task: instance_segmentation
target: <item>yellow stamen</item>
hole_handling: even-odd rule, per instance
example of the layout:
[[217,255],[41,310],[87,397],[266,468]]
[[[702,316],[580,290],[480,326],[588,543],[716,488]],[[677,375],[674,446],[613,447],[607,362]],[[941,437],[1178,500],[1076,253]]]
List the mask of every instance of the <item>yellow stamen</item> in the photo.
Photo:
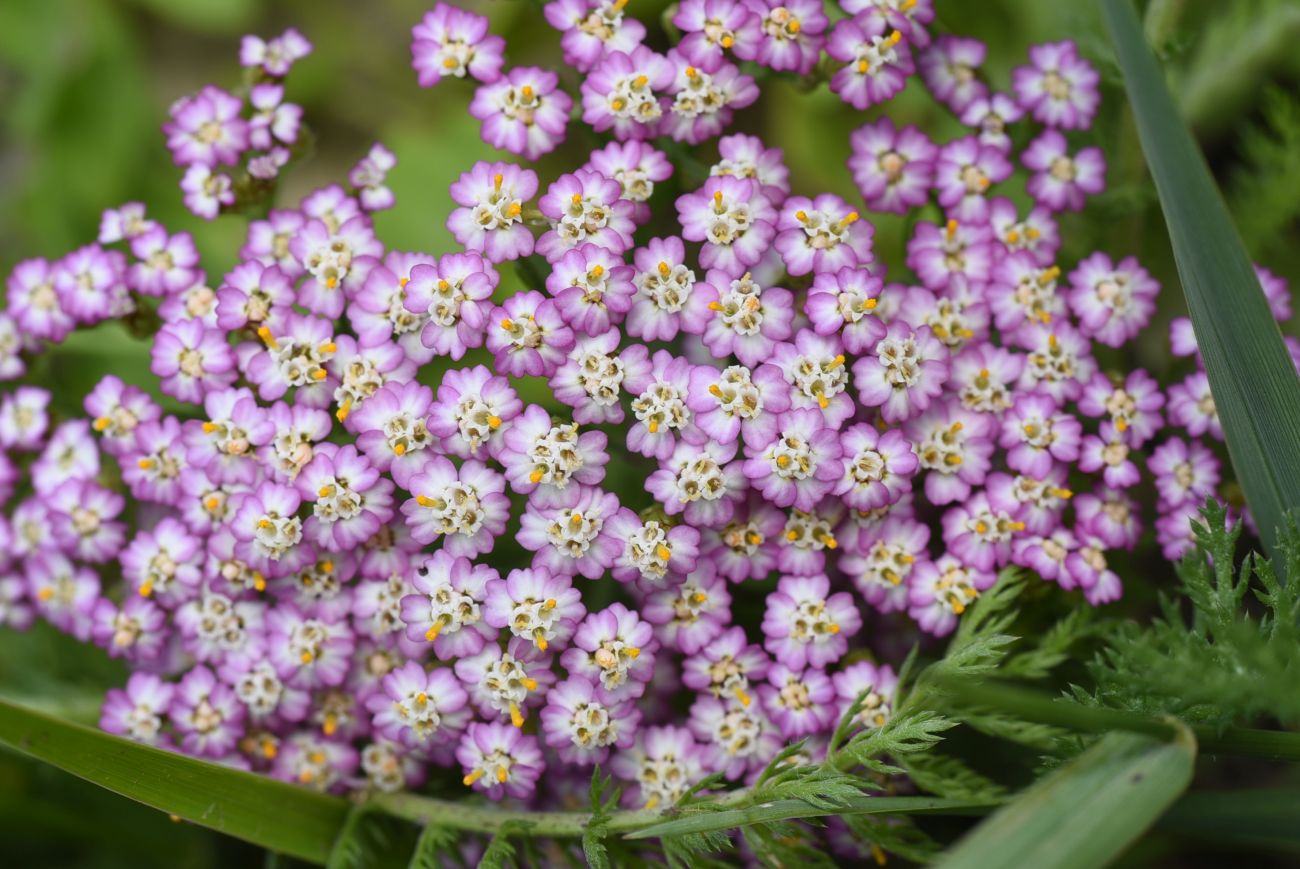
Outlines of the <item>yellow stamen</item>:
[[103,432],[110,426],[111,420],[106,417],[99,417],[94,420],[93,425],[94,431]]
[[335,492],[335,487],[331,485],[324,485],[318,491],[318,496],[321,498],[327,498],[332,496]]
[[946,238],[950,243],[954,238],[958,228],[958,221],[955,219],[948,219],[946,226]]
[[776,458],[776,463],[778,467],[783,468],[787,467],[790,463],[790,458],[786,455],[781,455]]
[[627,654],[628,657],[635,659],[639,657],[641,650],[637,647],[625,647],[623,651]]
[[407,449],[403,443],[400,442],[393,446],[393,451],[396,456],[401,457],[406,453]]
[[895,30],[887,40],[888,45],[892,47],[898,44],[902,40],[902,35],[900,31]]
[[507,770],[502,766],[498,766],[496,775],[498,782],[505,784],[508,778]]
[[321,368],[315,368],[309,373],[312,379],[319,382],[324,380],[329,376],[325,369]]
[[647,811],[652,810],[656,807],[659,801],[659,797],[656,795],[654,795],[646,802],[644,807]]
[[521,680],[521,683],[527,691],[535,691],[538,687],[538,683],[535,679],[529,678],[525,678]]
[[834,550],[838,548],[838,541],[831,533],[825,533],[820,538],[823,544],[829,549]]
[[713,301],[708,303],[707,307],[713,311],[718,311],[722,310],[722,306],[718,301]]
[[138,459],[137,466],[142,470],[151,470],[155,467],[156,463],[153,459],[147,458]]
[[557,606],[557,600],[553,598],[549,598],[543,603],[542,608],[545,611],[549,611],[553,609]]
[[649,81],[648,77],[642,74],[637,76],[633,83],[634,87],[641,88],[645,87]]
[[303,652],[300,659],[302,664],[308,664],[312,662],[314,658],[313,654],[310,652]]
[[337,730],[337,716],[332,713],[326,715],[326,717],[323,723],[322,730],[326,736],[332,736]]
[[262,751],[263,757],[268,760],[274,760],[278,754],[278,747],[272,742],[268,740],[263,744]]
[[746,693],[742,687],[738,686],[733,691],[734,696],[740,701],[743,706],[749,706],[753,699]]
[[546,638],[540,632],[535,635],[535,642],[538,649],[544,653],[547,649],[549,644]]
[[707,595],[702,592],[696,592],[692,597],[693,603],[701,604],[707,601]]
[[709,392],[716,397],[721,397],[722,393],[720,387],[716,384],[711,384],[708,389]]
[[581,526],[583,519],[581,513],[576,512],[571,515],[570,524],[574,526],[574,527]]
[[337,350],[336,342],[330,341],[320,345],[318,349],[321,354],[326,355],[335,353]]
[[259,592],[265,591],[267,583],[263,575],[259,572],[255,572],[253,575],[253,582],[255,590]]
[[490,429],[497,430],[501,425],[502,421],[500,417],[495,415],[489,417],[487,421]]
[[266,344],[268,348],[274,351],[279,349],[278,343],[273,336],[268,326],[262,326],[257,329],[257,334],[262,341]]
[[1125,418],[1121,417],[1115,420],[1115,426],[1118,432],[1123,433],[1129,428],[1129,421]]
[[258,521],[258,527],[264,530],[271,527],[273,523],[269,519],[265,518]]
[[725,49],[731,49],[734,45],[734,38],[729,35],[723,37],[720,41],[721,46]]
[[808,216],[806,212],[802,210],[798,210],[795,214],[797,220],[802,223],[806,223],[808,220]]
[[658,271],[662,277],[666,278],[671,274],[671,270],[667,263],[662,260],[658,265]]
[[582,194],[578,193],[574,193],[571,198],[571,202],[575,205],[582,203]]
[[[52,599],[55,593],[53,588],[47,586],[41,588],[36,595],[41,602],[47,602]],[[146,585],[141,588],[140,592],[142,596],[148,596],[144,590],[148,586]]]
[[798,540],[800,535],[798,531],[793,529],[787,532],[786,536],[788,540],[793,541]]
[[662,561],[666,562],[670,560],[672,554],[670,549],[662,544],[659,544],[656,549],[656,556]]
[[221,506],[221,499],[215,495],[208,498],[205,502],[206,508],[210,511],[215,511]]
[[540,483],[544,475],[544,473],[540,470],[534,470],[529,477],[531,483],[535,484]]
[[505,330],[514,330],[514,324],[512,320],[507,318],[500,321],[500,327]]
[[428,508],[434,506],[435,500],[423,495],[417,495],[416,500],[419,506]]
[[516,201],[511,203],[507,208],[507,212],[510,217],[519,217],[522,212],[522,204]]
[[482,769],[475,769],[469,774],[465,776],[462,781],[465,786],[471,786],[482,777],[484,773]]
[[436,621],[426,632],[425,636],[427,642],[433,642],[439,634],[443,626],[442,621]]
[[202,425],[202,429],[204,433],[211,434],[219,428],[216,423],[209,421],[205,421]]
[[509,711],[512,724],[517,728],[522,728],[524,722],[524,718],[517,703],[512,701],[509,705]]
[[338,280],[337,276],[331,275],[326,279],[325,284],[328,289],[336,289],[338,285]]
[[963,460],[962,456],[955,454],[950,454],[945,456],[944,463],[950,466],[957,466],[962,464]]
[[419,692],[415,698],[415,702],[419,705],[423,705],[428,702],[428,695],[424,692]]
[[835,623],[831,623],[827,625],[827,631],[832,634],[838,634],[841,630],[839,625]]
[[501,189],[503,182],[503,175],[500,173],[495,173],[493,179],[494,189],[498,191]]
[[715,207],[720,207],[722,202],[723,195],[721,191],[719,190],[714,192],[713,197],[715,203]]
[[1050,493],[1054,496],[1061,499],[1071,499],[1074,493],[1069,488],[1051,488]]

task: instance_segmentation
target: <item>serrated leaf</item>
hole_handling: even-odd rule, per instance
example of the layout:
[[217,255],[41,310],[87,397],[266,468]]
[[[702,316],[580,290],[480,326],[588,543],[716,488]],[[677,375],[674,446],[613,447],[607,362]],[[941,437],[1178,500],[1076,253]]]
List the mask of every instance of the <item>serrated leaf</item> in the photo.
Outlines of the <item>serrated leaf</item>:
[[703,813],[655,825],[627,834],[627,839],[666,838],[716,833],[755,824],[838,815],[927,814],[964,814],[984,811],[994,804],[986,801],[951,800],[927,797],[881,797],[859,797],[833,809],[815,807],[802,800],[781,800],[752,807]]
[[1106,866],[1157,820],[1191,782],[1197,747],[1190,730],[1182,727],[1173,741],[1159,741],[1133,734],[1110,733],[1069,764],[1044,777],[969,833],[932,865],[946,869],[1091,869]]
[[1203,158],[1171,99],[1161,70],[1144,39],[1131,0],[1102,0],[1102,9],[1123,75],[1143,148],[1163,208],[1180,277],[1232,462],[1268,551],[1272,552],[1286,513],[1300,502],[1300,381],[1236,229]]
[[125,739],[0,701],[0,743],[127,797],[197,824],[282,853],[323,864],[350,808],[346,801],[265,777],[132,742]]

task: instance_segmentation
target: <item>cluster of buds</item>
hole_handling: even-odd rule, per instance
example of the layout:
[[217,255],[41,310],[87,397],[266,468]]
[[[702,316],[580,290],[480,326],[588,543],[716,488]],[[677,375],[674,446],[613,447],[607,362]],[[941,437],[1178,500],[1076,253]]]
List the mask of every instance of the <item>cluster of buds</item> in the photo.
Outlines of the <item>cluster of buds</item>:
[[[109,374],[84,400],[84,417],[55,419],[48,390],[20,384],[0,401],[0,622],[23,628],[36,616],[129,662],[134,675],[106,698],[101,725],[113,733],[326,790],[411,788],[445,768],[478,793],[551,805],[600,763],[626,781],[631,804],[668,805],[711,772],[746,781],[796,738],[816,757],[841,712],[860,699],[862,728],[888,720],[896,676],[868,653],[868,625],[946,635],[1002,568],[1018,564],[1098,605],[1122,594],[1106,553],[1138,546],[1145,529],[1134,486],[1154,477],[1157,539],[1171,558],[1190,545],[1189,516],[1220,484],[1220,429],[1203,371],[1165,389],[1149,373],[1100,371],[1093,347],[1122,348],[1150,323],[1159,286],[1136,260],[1097,253],[1061,264],[1057,217],[1102,189],[1106,167],[1098,148],[1073,148],[1068,135],[1090,126],[1099,102],[1097,73],[1069,42],[1035,46],[1003,93],[981,75],[982,43],[930,32],[930,0],[844,0],[833,25],[819,0],[682,0],[671,20],[681,41],[659,55],[622,0],[556,0],[544,7],[582,92],[567,94],[552,70],[506,66],[505,44],[479,15],[440,2],[412,31],[419,83],[475,78],[472,110],[488,143],[529,161],[560,146],[573,113],[608,141],[547,181],[517,162],[476,162],[451,187],[448,226],[461,249],[438,253],[387,250],[369,215],[394,201],[382,179],[395,158],[377,145],[348,179],[250,223],[239,264],[210,288],[191,239],[149,220],[138,203],[106,212],[99,240],[56,261],[28,260],[13,269],[0,325],[0,377],[19,382],[29,361],[76,330],[154,306],[161,322],[149,352],[170,413],[149,392]],[[272,178],[297,137],[300,111],[283,102],[282,78],[310,46],[293,30],[272,42],[247,37],[240,58],[253,72],[246,100],[212,87],[177,103],[165,128],[191,209],[208,218],[234,203],[235,171]],[[854,132],[849,166],[858,190],[796,195],[781,152],[727,127],[775,72],[824,82],[856,110],[888,100],[915,77],[968,128],[946,144],[883,117]],[[916,213],[904,263],[885,263],[874,248],[871,212]],[[718,157],[699,178],[669,158],[673,139]],[[998,190],[1020,164],[1034,206],[1023,212]],[[1290,315],[1284,284],[1262,275],[1279,319]],[[1175,352],[1195,354],[1189,323],[1174,324]],[[652,210],[654,188],[672,183],[681,194]],[[508,293],[501,278],[515,268],[530,288]]]

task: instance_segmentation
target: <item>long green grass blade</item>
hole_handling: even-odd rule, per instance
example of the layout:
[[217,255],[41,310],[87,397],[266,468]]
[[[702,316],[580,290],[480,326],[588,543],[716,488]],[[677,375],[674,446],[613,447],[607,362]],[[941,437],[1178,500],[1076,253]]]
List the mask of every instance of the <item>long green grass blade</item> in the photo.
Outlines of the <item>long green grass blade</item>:
[[348,802],[264,777],[145,746],[83,726],[71,723],[0,700],[0,744],[6,745],[112,791],[182,819],[303,860],[324,863],[348,813]]
[[1157,824],[1157,829],[1219,843],[1229,843],[1266,849],[1300,853],[1300,789],[1291,788],[1261,788],[1227,791],[1195,791],[1182,797]]
[[926,797],[883,797],[865,797],[835,809],[820,808],[798,799],[782,800],[747,808],[702,813],[658,824],[627,834],[628,839],[658,838],[727,830],[758,823],[839,815],[878,814],[950,814],[954,815],[983,814],[996,804],[990,803]]
[[1286,512],[1300,504],[1300,382],[1231,217],[1188,128],[1178,114],[1161,71],[1146,42],[1130,0],[1101,0],[1103,13],[1123,75],[1144,152],[1161,201],[1179,273],[1234,468],[1270,554]]
[[973,830],[932,865],[946,869],[1088,869],[1106,866],[1158,819],[1189,785],[1193,772],[1197,745],[1189,730],[1183,729],[1174,741],[1164,742],[1133,734],[1112,733],[1104,737],[1075,760],[1042,779]]

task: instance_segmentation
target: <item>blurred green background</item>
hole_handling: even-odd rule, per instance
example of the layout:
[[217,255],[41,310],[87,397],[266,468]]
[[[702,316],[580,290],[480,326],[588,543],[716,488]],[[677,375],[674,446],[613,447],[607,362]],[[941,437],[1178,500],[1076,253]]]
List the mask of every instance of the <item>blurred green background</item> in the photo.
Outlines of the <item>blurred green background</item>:
[[[429,91],[418,87],[409,64],[409,31],[431,0],[0,0],[0,273],[28,255],[55,257],[95,238],[102,208],[140,199],[169,229],[193,232],[212,283],[234,264],[247,221],[237,216],[204,223],[184,210],[177,187],[181,172],[170,162],[159,128],[170,102],[210,82],[235,87],[239,36],[250,32],[269,37],[295,25],[316,49],[290,76],[287,99],[303,105],[319,144],[311,160],[291,167],[278,200],[288,205],[318,186],[341,180],[375,140],[390,146],[400,162],[390,177],[399,205],[375,219],[380,236],[391,248],[441,252],[449,249],[447,184],[475,160],[502,156],[481,142],[467,110],[473,87],[453,80]],[[1253,255],[1278,274],[1300,280],[1300,64],[1300,4],[1294,0],[1157,0],[1146,10],[1150,33],[1169,66],[1171,83],[1204,146]],[[1163,228],[1092,2],[937,0],[942,29],[980,38],[990,44],[986,75],[1001,90],[1031,43],[1074,37],[1103,73],[1105,103],[1096,128],[1077,140],[1102,144],[1111,166],[1111,188],[1082,215],[1065,218],[1063,268],[1099,246],[1117,257],[1135,252],[1166,287],[1157,325],[1127,359],[1102,360],[1112,365],[1139,363],[1159,373],[1171,369],[1163,326],[1182,306]],[[0,850],[6,866],[199,867],[259,864],[264,856],[240,844],[185,825],[12,754],[0,753]],[[765,83],[761,104],[741,114],[738,126],[785,150],[796,192],[838,191],[855,200],[846,167],[849,131],[883,112],[856,113],[823,87],[811,95],[777,80]],[[0,692],[90,722],[105,685],[120,683],[122,671],[102,657],[39,628],[24,636],[0,632]],[[114,325],[74,337],[49,364],[62,406],[76,407],[84,390],[107,369],[147,383],[147,347]],[[495,32],[507,36],[510,63],[559,64],[558,34],[546,27],[536,0],[461,0],[492,18]],[[915,123],[942,141],[959,134],[957,124],[914,83],[886,109],[899,123]],[[878,221],[877,250],[886,262],[900,269],[904,223],[887,217]],[[1209,865],[1216,856],[1158,852],[1135,855],[1142,865]],[[663,46],[657,22],[668,0],[632,0],[627,10],[649,24],[653,39]],[[546,159],[542,182],[586,159],[584,151]],[[1160,579],[1168,568],[1151,560],[1130,567]],[[714,144],[698,149],[701,162],[717,159]],[[564,84],[576,94],[576,73],[564,70]]]

